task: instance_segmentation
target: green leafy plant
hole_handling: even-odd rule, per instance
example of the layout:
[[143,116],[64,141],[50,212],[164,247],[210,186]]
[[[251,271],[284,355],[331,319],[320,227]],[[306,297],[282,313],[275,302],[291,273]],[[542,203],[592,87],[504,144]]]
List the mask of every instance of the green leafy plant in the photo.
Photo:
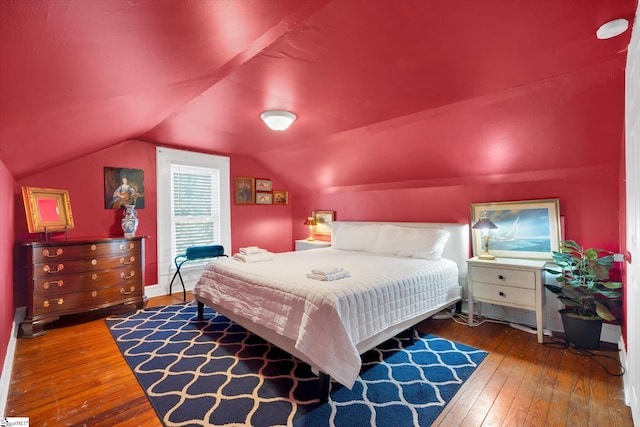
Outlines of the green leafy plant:
[[574,241],[569,240],[562,242],[559,251],[553,253],[554,262],[560,269],[545,268],[546,272],[557,275],[556,279],[559,285],[546,284],[545,287],[555,294],[573,313],[580,317],[589,318],[599,317],[606,321],[617,320],[605,303],[607,299],[616,299],[622,297],[622,282],[610,281],[610,272],[614,266],[613,252],[596,248],[584,249]]

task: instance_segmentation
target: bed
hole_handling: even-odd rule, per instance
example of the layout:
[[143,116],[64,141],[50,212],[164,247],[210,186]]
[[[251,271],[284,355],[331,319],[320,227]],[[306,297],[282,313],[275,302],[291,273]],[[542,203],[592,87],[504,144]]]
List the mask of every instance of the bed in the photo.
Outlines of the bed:
[[[333,247],[302,251],[273,254],[273,259],[263,262],[247,263],[229,258],[215,260],[207,266],[193,291],[201,318],[206,305],[310,365],[320,377],[320,399],[327,401],[330,378],[351,389],[359,373],[361,365],[360,355],[415,325],[423,320],[461,300],[467,272],[466,265],[469,247],[469,229],[467,224],[335,221],[332,225]],[[314,280],[306,276],[316,268],[341,268],[349,273],[348,277],[330,281]]]

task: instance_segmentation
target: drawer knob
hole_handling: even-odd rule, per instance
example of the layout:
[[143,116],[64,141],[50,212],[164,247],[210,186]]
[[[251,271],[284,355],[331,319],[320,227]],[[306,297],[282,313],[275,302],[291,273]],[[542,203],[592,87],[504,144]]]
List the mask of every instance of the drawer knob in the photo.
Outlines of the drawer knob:
[[97,291],[93,290],[95,291],[92,291],[91,295],[92,297],[96,297],[97,295]]
[[499,296],[504,297],[506,297],[506,294],[504,292],[500,291],[499,294]]
[[93,259],[92,258],[91,263],[93,266],[97,265],[97,259]]
[[54,274],[63,270],[64,268],[64,264],[60,263],[62,264],[58,264],[57,269],[58,270],[51,270],[51,268],[49,265],[45,265],[44,264],[43,269],[46,273],[53,274]]
[[498,276],[499,280],[503,280],[502,281],[506,280],[506,277],[502,275],[500,275]]

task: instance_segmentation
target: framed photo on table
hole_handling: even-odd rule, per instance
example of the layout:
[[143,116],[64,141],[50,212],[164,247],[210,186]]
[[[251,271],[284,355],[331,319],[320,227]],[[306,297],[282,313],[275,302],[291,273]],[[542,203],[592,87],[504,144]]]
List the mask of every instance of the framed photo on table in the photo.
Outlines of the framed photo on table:
[[315,234],[322,235],[331,235],[332,223],[335,219],[335,211],[313,211],[312,215],[316,222],[315,229]]
[[[489,231],[489,252],[496,257],[540,259],[552,259],[552,251],[558,251],[561,240],[561,231],[559,209],[559,199],[534,200],[505,202],[481,203],[471,204],[471,224],[474,224],[484,215],[499,228]],[[483,241],[481,231],[472,229],[473,256],[476,256],[483,253]]]

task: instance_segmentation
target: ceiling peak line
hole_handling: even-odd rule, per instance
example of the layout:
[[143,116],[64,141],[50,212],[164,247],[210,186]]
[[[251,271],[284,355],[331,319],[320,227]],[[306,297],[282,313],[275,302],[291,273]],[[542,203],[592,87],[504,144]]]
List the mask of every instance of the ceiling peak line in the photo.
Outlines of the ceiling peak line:
[[302,26],[304,21],[327,3],[330,0],[323,0],[316,2],[302,2],[300,7],[293,13],[286,16],[276,24],[259,37],[252,41],[244,50],[240,52],[212,73],[210,77],[213,81],[199,94],[185,103],[163,118],[146,132],[143,135],[153,132],[155,128],[164,122],[172,118],[201,97],[206,96],[217,86],[215,85],[230,75],[236,70],[286,35]]

